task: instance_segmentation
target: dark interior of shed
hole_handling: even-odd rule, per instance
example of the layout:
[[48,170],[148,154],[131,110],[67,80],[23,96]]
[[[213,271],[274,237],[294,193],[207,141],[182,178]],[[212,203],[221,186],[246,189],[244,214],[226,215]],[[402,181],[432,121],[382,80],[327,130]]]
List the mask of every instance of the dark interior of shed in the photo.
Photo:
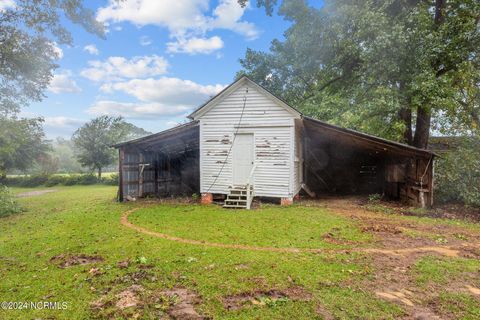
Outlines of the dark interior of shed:
[[328,125],[321,125],[312,121],[305,121],[303,133],[304,181],[307,187],[318,196],[325,195],[357,195],[380,194],[392,199],[399,199],[399,191],[404,180],[404,175],[409,154],[404,154],[394,148],[382,145],[381,143],[343,132]]
[[200,187],[199,160],[199,135],[198,126],[191,125],[158,135],[154,135],[131,143],[122,147],[120,151],[123,155],[121,163],[123,180],[122,191],[122,196],[142,197],[153,195],[161,197],[172,196],[190,196],[195,193],[199,193]]
[[305,144],[305,181],[309,188],[317,194],[364,194],[383,193],[386,159],[383,155],[374,151],[364,149],[337,141],[331,140],[324,136],[311,136]]

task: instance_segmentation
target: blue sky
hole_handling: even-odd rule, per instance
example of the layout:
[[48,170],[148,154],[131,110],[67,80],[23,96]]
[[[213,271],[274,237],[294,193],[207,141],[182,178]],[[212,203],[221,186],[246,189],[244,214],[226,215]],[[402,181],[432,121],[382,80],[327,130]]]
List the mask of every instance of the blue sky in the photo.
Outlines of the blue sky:
[[35,103],[24,109],[24,116],[44,116],[46,133],[49,138],[68,137],[82,124],[92,118],[103,114],[124,116],[129,121],[152,132],[158,132],[185,120],[185,115],[231,82],[240,67],[238,59],[244,56],[247,47],[259,50],[267,50],[272,39],[282,37],[289,24],[278,16],[268,17],[263,10],[251,5],[245,11],[237,5],[236,0],[219,0],[215,1],[201,0],[125,0],[120,2],[100,1],[85,1],[97,13],[97,18],[105,23],[108,31],[104,40],[88,33],[81,28],[66,22],[73,35],[74,46],[59,46],[59,67],[43,102]]

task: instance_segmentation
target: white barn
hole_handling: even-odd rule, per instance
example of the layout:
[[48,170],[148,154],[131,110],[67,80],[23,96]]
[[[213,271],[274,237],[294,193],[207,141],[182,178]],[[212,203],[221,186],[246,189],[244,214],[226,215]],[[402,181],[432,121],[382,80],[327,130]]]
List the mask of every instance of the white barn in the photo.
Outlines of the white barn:
[[301,167],[300,140],[296,139],[295,128],[295,120],[301,119],[300,113],[246,77],[242,77],[204,105],[199,108],[188,117],[199,122],[200,132],[200,193],[205,194],[229,194],[233,186],[243,188],[248,184],[254,186],[254,195],[262,197],[273,197],[282,198],[286,201],[291,201],[301,188]]
[[431,204],[433,200],[433,152],[427,151],[336,126],[303,116],[300,112],[248,78],[244,75],[189,115],[191,122],[153,135],[116,145],[119,150],[120,191],[119,196],[121,200],[127,197],[140,197],[150,194],[166,196],[201,194],[203,204],[220,198],[226,207],[249,208],[253,197],[278,198],[282,204],[290,204],[303,188],[309,196],[317,196],[324,193],[345,194],[356,193],[380,193],[415,204]]

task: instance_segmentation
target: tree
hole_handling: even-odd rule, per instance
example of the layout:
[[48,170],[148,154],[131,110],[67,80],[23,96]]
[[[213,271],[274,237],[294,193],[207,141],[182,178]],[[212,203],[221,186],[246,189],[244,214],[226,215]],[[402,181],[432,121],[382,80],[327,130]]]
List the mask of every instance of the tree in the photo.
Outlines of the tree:
[[[273,40],[269,53],[247,50],[245,58],[240,60],[243,72],[298,107],[307,114],[350,127],[408,143],[421,148],[426,148],[432,123],[437,129],[447,131],[459,126],[478,126],[479,94],[480,40],[479,24],[480,18],[480,2],[473,0],[410,0],[406,1],[396,0],[326,0],[321,10],[311,7],[301,0],[283,0],[278,13],[293,23],[285,33],[285,41]],[[272,14],[276,0],[258,0],[257,5],[267,8],[267,14]]]
[[78,160],[82,165],[97,171],[98,178],[101,178],[102,169],[115,161],[116,157],[115,151],[111,146],[120,142],[148,134],[148,132],[129,123],[125,122],[122,117],[100,116],[87,123],[77,130],[72,137],[72,141],[76,151]]
[[39,101],[44,97],[43,92],[47,87],[53,75],[53,71],[57,66],[54,61],[59,56],[55,44],[72,44],[72,38],[70,32],[60,23],[63,16],[72,22],[80,25],[89,32],[102,36],[104,32],[103,25],[96,21],[92,10],[85,8],[79,0],[40,1],[36,0],[16,0],[13,5],[0,11],[0,115],[16,114],[21,107],[32,101]]
[[442,155],[442,161],[439,161],[436,170],[436,178],[435,182],[437,195],[437,198],[445,202],[462,202],[468,205],[480,207],[480,137],[476,136],[465,136],[460,139],[457,147],[449,151]]
[[82,168],[80,164],[77,160],[74,153],[74,147],[72,141],[62,138],[57,138],[52,144],[52,152],[51,156],[58,159],[58,172],[65,173],[76,173],[81,172]]
[[43,119],[39,118],[35,119],[20,119],[0,118],[0,177],[4,179],[8,171],[15,169],[25,171],[33,165],[37,159],[43,156],[48,152],[50,147],[45,138],[42,126]]

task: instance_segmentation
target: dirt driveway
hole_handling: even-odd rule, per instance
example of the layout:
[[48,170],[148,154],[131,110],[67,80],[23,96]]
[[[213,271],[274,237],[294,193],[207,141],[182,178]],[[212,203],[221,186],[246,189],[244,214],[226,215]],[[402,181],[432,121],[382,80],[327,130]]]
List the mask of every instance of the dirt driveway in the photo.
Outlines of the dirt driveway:
[[29,197],[38,196],[49,193],[55,192],[58,190],[54,189],[44,189],[42,190],[37,190],[25,192],[20,193],[16,194],[16,197],[20,198]]

